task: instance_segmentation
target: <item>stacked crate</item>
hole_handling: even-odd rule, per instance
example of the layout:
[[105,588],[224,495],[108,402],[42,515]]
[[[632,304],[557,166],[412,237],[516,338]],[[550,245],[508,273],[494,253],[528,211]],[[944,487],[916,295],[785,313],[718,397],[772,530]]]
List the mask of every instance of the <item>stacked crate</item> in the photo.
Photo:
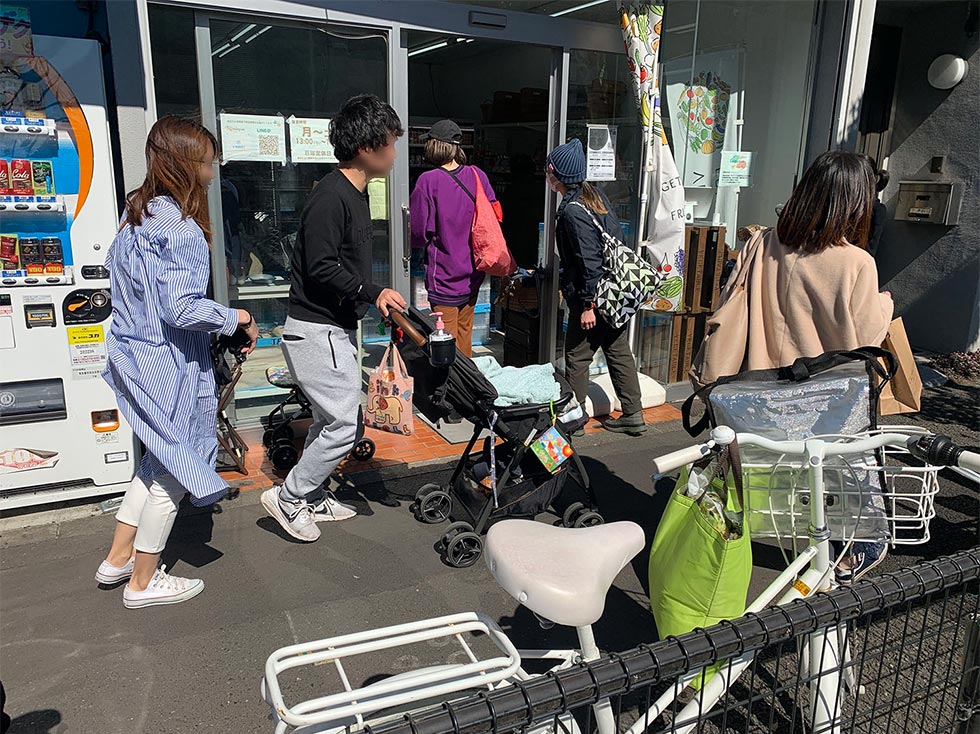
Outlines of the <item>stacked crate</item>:
[[685,274],[683,308],[672,317],[670,353],[667,378],[669,382],[686,381],[689,369],[704,337],[707,319],[717,307],[720,290],[719,284],[725,263],[730,256],[726,243],[726,228],[719,226],[688,225],[685,231]]

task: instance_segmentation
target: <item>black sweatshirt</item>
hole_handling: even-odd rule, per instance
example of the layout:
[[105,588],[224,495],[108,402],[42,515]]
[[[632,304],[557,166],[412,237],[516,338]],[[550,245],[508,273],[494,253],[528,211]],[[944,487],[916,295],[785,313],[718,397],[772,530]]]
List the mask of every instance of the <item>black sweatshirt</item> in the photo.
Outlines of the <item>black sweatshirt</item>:
[[335,169],[317,184],[305,204],[294,250],[291,258],[292,280],[289,296],[289,316],[302,321],[330,324],[352,330],[378,297],[383,287],[371,283],[373,231],[366,192],[359,191],[339,169]]

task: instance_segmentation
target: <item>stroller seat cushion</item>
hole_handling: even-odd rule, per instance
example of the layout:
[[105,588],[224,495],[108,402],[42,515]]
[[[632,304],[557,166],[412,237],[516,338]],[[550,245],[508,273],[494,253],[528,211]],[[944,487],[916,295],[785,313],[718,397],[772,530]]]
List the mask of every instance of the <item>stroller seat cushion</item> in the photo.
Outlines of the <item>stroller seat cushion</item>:
[[266,373],[266,379],[273,386],[285,389],[292,389],[297,387],[297,383],[292,377],[288,367],[284,366],[268,367]]
[[602,614],[607,593],[618,574],[645,546],[645,537],[642,528],[633,522],[617,522],[600,526],[576,529],[561,528],[532,521],[515,519],[498,522],[488,530],[485,546],[485,557],[491,572],[503,589],[531,611],[555,623],[575,627],[587,626],[596,622]]
[[561,399],[561,388],[555,377],[554,366],[550,364],[532,365],[521,367],[501,366],[493,356],[473,358],[473,362],[493,386],[498,395],[494,405],[502,407],[529,404],[545,404]]

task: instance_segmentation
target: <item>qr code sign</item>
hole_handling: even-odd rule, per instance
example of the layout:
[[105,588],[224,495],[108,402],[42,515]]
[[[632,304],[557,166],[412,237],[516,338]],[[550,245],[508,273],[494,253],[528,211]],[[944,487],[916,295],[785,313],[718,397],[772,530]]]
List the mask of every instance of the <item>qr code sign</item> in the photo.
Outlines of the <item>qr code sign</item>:
[[262,135],[258,135],[259,154],[263,156],[275,156],[277,157],[282,155],[281,148],[281,142],[279,137],[275,135]]

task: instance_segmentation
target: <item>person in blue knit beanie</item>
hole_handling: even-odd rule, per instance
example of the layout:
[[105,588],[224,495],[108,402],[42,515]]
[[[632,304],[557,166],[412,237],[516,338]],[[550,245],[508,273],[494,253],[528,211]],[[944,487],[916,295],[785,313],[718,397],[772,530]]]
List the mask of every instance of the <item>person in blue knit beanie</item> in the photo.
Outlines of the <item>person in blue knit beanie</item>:
[[622,417],[605,419],[602,424],[606,430],[634,435],[641,435],[646,429],[642,413],[641,395],[635,360],[630,348],[627,325],[614,329],[595,309],[596,288],[603,273],[602,230],[621,241],[625,238],[608,198],[597,188],[586,181],[586,155],[580,140],[574,139],[552,150],[547,159],[546,172],[549,186],[562,197],[556,216],[556,240],[561,265],[560,286],[570,309],[564,349],[566,376],[580,404],[584,407],[588,390],[589,368],[598,349],[603,351],[615,391],[622,405]]

